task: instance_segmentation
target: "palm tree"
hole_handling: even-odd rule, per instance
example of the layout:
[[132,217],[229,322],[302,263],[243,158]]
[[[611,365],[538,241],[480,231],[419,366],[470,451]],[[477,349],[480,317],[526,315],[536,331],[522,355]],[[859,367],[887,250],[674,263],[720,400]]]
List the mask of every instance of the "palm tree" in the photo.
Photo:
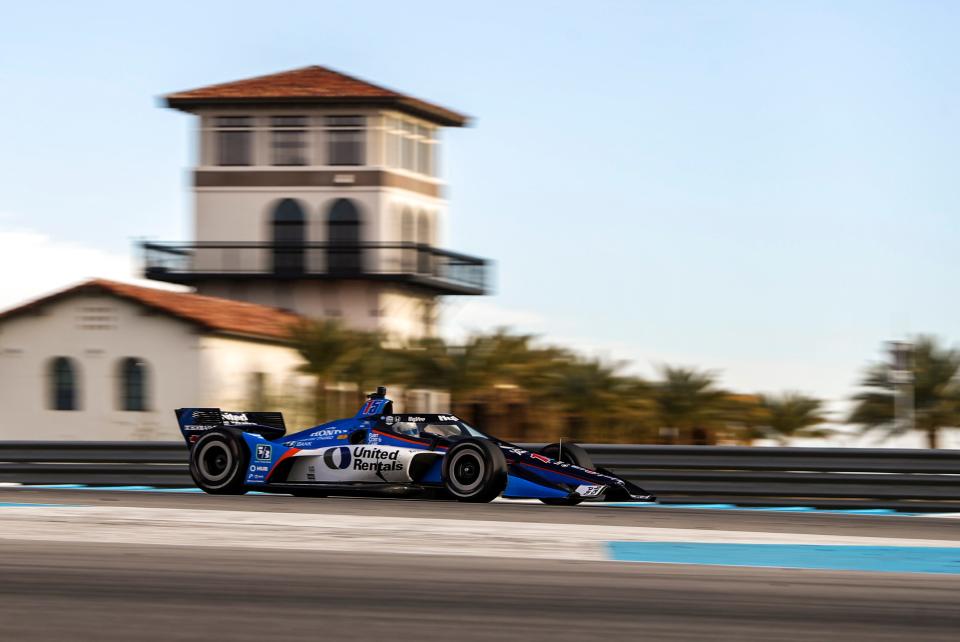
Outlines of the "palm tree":
[[617,373],[622,364],[606,364],[600,361],[578,357],[571,357],[564,359],[558,359],[553,362],[537,396],[561,412],[565,420],[566,435],[572,439],[581,439],[604,424],[605,419],[610,420],[621,398],[619,393],[625,381]]
[[345,371],[345,367],[361,348],[363,341],[360,333],[346,328],[336,320],[319,320],[317,321],[305,321],[291,329],[291,338],[293,345],[305,361],[300,370],[315,377],[314,412],[316,421],[325,421],[327,417],[327,384],[340,380]]
[[788,392],[778,395],[760,395],[759,405],[763,413],[758,425],[759,435],[775,439],[782,445],[787,445],[792,438],[803,437],[824,437],[834,432],[828,429],[814,427],[827,421],[823,411],[823,401],[794,392]]
[[725,426],[731,418],[731,409],[729,401],[729,393],[717,387],[715,374],[682,367],[663,366],[660,370],[662,379],[653,384],[652,393],[659,425],[664,428],[672,429],[675,433],[671,440],[677,439],[682,442],[698,442],[705,441],[707,437],[706,431]]
[[401,369],[401,360],[398,351],[385,348],[386,336],[381,332],[367,332],[353,331],[350,340],[352,347],[345,352],[340,362],[339,377],[341,381],[355,384],[358,405],[362,404],[367,394],[379,385],[398,382]]
[[471,337],[468,341],[461,345],[450,345],[440,337],[430,337],[418,341],[409,347],[396,353],[404,362],[404,369],[400,381],[409,388],[419,387],[447,390],[451,397],[451,403],[460,400],[464,394],[486,383],[489,373],[484,371],[478,343],[475,337]]
[[[960,366],[960,352],[940,346],[934,337],[920,336],[915,341],[913,353],[914,358],[913,373],[915,428],[925,434],[929,448],[937,448],[939,444],[939,433],[943,428],[960,426],[960,384],[957,377]],[[889,436],[902,434],[907,426],[896,426],[895,415],[894,387],[891,365],[883,363],[877,363],[868,367],[860,385],[866,389],[853,398],[858,403],[848,418],[848,423],[860,425],[864,430],[882,429]]]
[[447,390],[451,396],[451,404],[461,403],[468,395],[488,389],[496,385],[523,385],[534,373],[539,358],[539,351],[530,345],[534,337],[530,335],[513,335],[502,328],[491,334],[476,334],[469,337],[461,344],[450,344],[437,337],[422,339],[406,349],[395,353],[403,363],[402,380],[408,385],[412,386]]

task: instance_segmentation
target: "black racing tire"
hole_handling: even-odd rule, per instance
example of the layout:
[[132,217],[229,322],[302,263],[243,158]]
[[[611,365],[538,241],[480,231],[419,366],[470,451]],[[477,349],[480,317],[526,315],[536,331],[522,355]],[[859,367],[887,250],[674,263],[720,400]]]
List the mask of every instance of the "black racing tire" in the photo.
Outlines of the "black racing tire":
[[481,503],[490,502],[501,494],[506,487],[508,478],[508,467],[502,450],[489,440],[473,438],[468,438],[457,442],[450,447],[443,460],[442,477],[446,491],[459,501]]
[[229,431],[215,430],[206,433],[198,440],[191,450],[189,468],[191,476],[198,487],[209,494],[230,495],[240,495],[247,492],[244,482],[249,461],[249,452],[240,435]]
[[[593,470],[594,465],[588,453],[581,447],[574,443],[553,443],[541,448],[540,453],[555,460]],[[571,498],[540,498],[541,503],[549,505],[571,506],[579,504],[584,500],[580,496]]]

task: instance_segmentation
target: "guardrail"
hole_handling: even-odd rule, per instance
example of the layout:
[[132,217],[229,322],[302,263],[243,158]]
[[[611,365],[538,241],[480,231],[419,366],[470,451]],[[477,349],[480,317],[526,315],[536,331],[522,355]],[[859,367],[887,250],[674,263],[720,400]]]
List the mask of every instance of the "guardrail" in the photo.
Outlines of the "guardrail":
[[[879,508],[926,511],[937,510],[960,511],[960,450],[947,450],[669,446],[589,444],[584,446],[596,463],[656,494],[663,503],[729,503],[752,505]],[[193,486],[187,467],[187,450],[181,442],[30,442],[0,441],[0,481],[29,484],[145,485],[161,487]]]

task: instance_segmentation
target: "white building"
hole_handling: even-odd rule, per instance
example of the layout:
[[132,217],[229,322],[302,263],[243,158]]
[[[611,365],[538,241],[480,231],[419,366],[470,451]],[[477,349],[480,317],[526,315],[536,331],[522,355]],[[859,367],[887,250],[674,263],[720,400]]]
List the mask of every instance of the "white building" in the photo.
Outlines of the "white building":
[[[311,425],[309,380],[297,370],[303,360],[287,342],[287,327],[304,318],[337,318],[357,329],[384,331],[396,344],[434,334],[439,296],[483,294],[487,288],[487,261],[438,248],[447,213],[437,162],[440,127],[466,125],[467,118],[450,110],[318,66],[167,95],[166,105],[196,115],[196,165],[193,169],[195,238],[191,242],[143,243],[146,277],[194,287],[198,293],[177,292],[95,280],[0,313],[0,439],[42,439],[163,440],[180,438],[172,410],[180,406],[256,410],[265,406],[286,411],[291,426]],[[419,411],[442,410],[445,395],[423,391],[409,396]]]
[[273,401],[288,406],[310,386],[297,369],[303,360],[286,342],[288,326],[300,319],[297,315],[254,304],[99,280],[94,280],[28,303],[0,314],[0,439],[103,440],[171,440],[180,438],[173,412],[176,407],[220,407],[243,410],[250,404],[262,405]]

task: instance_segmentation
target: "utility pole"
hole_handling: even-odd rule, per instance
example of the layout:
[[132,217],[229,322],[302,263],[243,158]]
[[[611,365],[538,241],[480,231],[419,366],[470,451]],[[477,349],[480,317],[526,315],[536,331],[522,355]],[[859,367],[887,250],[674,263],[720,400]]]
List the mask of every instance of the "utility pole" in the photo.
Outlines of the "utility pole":
[[904,433],[915,430],[913,352],[913,344],[905,341],[891,341],[888,345],[891,358],[890,379],[894,389],[894,419],[897,432]]

